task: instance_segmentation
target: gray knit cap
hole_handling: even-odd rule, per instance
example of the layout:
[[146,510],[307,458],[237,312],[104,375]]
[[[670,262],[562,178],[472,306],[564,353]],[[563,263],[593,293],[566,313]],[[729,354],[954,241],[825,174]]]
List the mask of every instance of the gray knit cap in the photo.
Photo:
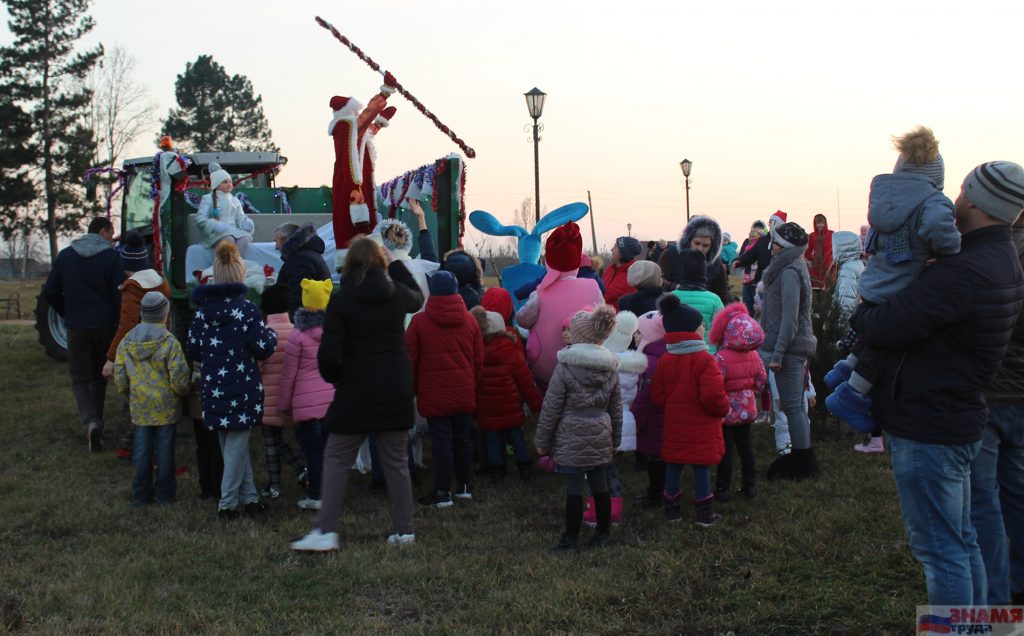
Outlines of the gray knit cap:
[[1024,208],[1024,169],[1019,164],[1005,161],[995,161],[979,165],[967,175],[963,184],[963,192],[973,205],[993,217],[1010,224],[1016,221]]
[[141,318],[142,322],[159,324],[165,322],[170,309],[170,303],[166,296],[159,292],[155,291],[149,291],[143,297],[141,303]]

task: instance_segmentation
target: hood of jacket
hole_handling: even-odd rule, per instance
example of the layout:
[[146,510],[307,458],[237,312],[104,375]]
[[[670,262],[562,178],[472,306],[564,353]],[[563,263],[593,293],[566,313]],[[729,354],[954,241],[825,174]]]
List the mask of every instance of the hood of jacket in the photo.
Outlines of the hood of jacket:
[[486,334],[483,338],[485,345],[485,351],[484,356],[485,362],[485,366],[497,366],[512,358],[515,353],[515,349],[520,346],[512,334],[506,331]]
[[648,362],[647,356],[642,352],[634,350],[628,350],[618,354],[620,365],[620,372],[636,374],[642,373],[646,369]]
[[765,334],[759,323],[750,316],[745,306],[741,303],[732,303],[721,310],[715,315],[707,341],[721,348],[745,352],[759,349],[765,338]]
[[812,222],[812,233],[816,233],[820,231],[817,228],[817,222],[820,218],[825,223],[823,230],[820,232],[828,232],[829,228],[827,218],[825,215],[819,213],[814,216]]
[[425,312],[432,322],[443,327],[454,327],[464,323],[467,311],[465,303],[459,293],[440,296],[431,295],[427,300]]
[[[935,187],[931,180],[925,175],[913,173],[879,174],[872,179],[869,197],[869,224],[876,232],[891,233],[900,228],[910,216],[925,200],[936,196],[949,201]],[[950,203],[950,211],[954,210]]]
[[508,291],[501,287],[491,287],[485,291],[479,304],[489,311],[494,311],[500,315],[506,324],[510,323],[514,309],[512,298]]
[[863,248],[860,238],[857,234],[849,231],[835,231],[832,236],[832,252],[834,262],[840,265],[850,261],[860,259]]
[[123,340],[124,345],[128,350],[132,358],[137,361],[146,360],[152,357],[164,346],[165,341],[173,336],[163,325],[147,323],[141,323],[127,333]]
[[319,327],[323,327],[325,316],[325,311],[313,311],[303,308],[298,308],[294,315],[294,327],[300,331],[304,332]]
[[442,269],[449,271],[456,277],[459,287],[470,285],[479,287],[482,283],[482,267],[477,257],[461,249],[454,249],[445,254],[442,264]]
[[87,258],[97,255],[107,250],[113,250],[113,244],[103,238],[98,234],[88,233],[70,242],[70,246],[80,257]]
[[711,248],[705,256],[708,264],[720,257],[723,240],[722,231],[718,222],[711,218],[703,215],[692,216],[685,227],[677,245],[677,249],[681,250],[689,248],[694,237],[699,234],[711,236]]
[[123,283],[119,288],[123,290],[130,283],[136,284],[142,289],[147,291],[156,289],[162,286],[163,280],[159,273],[152,269],[146,269],[136,272]]
[[248,289],[243,283],[226,283],[224,284],[209,284],[196,287],[192,294],[192,300],[203,313],[203,317],[210,323],[216,321],[217,326],[225,326],[243,317],[241,311],[237,306],[239,302],[245,299]]
[[619,357],[599,345],[587,343],[578,343],[558,351],[557,356],[558,361],[566,366],[567,370],[579,384],[589,387],[601,387],[605,385],[611,375],[618,372],[620,365]]
[[282,261],[303,250],[310,250],[322,255],[325,251],[325,242],[316,234],[316,228],[311,224],[305,224],[293,233],[283,244],[280,252]]

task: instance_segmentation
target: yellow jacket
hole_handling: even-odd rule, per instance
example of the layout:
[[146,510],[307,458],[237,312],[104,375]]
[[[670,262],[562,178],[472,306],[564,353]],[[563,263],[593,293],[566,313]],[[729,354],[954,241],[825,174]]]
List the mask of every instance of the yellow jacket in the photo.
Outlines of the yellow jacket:
[[140,323],[125,336],[118,347],[114,363],[114,377],[119,393],[129,398],[132,423],[139,426],[162,426],[176,423],[181,415],[181,398],[187,396],[190,390],[190,372],[180,344],[169,331],[160,324]]

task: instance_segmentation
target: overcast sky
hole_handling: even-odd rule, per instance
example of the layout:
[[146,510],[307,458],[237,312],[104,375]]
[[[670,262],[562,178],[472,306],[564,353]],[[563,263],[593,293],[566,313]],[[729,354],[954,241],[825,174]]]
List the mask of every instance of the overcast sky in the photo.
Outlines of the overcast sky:
[[[365,103],[382,79],[313,21],[320,14],[383,66],[479,153],[468,161],[467,204],[510,223],[512,210],[533,193],[533,149],[524,125],[530,123],[523,94],[535,86],[548,93],[540,151],[541,204],[546,210],[593,195],[599,243],[609,243],[632,223],[635,237],[676,238],[686,218],[680,160],[692,160],[691,212],[711,215],[741,239],[751,222],[781,208],[806,227],[817,211],[828,215],[832,227],[856,230],[865,220],[870,177],[891,170],[896,158],[890,138],[922,123],[934,129],[946,163],[946,194],[955,199],[964,174],[978,163],[999,158],[1024,163],[1024,83],[1020,80],[1023,2],[729,2],[697,7],[695,2],[372,2],[208,2],[178,5],[97,0],[90,11],[98,24],[89,39],[132,52],[162,118],[174,104],[174,78],[200,54],[210,54],[232,74],[245,74],[262,97],[274,139],[289,160],[278,184],[316,186],[331,182],[333,151],[326,129],[331,95],[353,96]],[[459,149],[398,94],[390,99],[400,112],[378,139],[377,183]],[[131,154],[153,153],[148,134]]]

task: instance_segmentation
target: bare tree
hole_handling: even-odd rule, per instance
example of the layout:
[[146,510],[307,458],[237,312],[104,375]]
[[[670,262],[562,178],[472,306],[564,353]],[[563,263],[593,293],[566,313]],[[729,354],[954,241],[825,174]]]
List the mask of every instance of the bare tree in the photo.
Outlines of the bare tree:
[[32,259],[41,261],[45,260],[44,243],[30,215],[26,215],[17,224],[17,228],[12,231],[4,232],[1,253],[13,268],[20,261],[18,272],[22,278],[26,278],[29,273],[28,261]]
[[135,57],[119,46],[115,46],[90,73],[85,82],[93,95],[88,121],[96,139],[96,164],[112,168],[130,144],[154,126],[156,107],[150,98],[148,88],[136,80],[137,61]]

